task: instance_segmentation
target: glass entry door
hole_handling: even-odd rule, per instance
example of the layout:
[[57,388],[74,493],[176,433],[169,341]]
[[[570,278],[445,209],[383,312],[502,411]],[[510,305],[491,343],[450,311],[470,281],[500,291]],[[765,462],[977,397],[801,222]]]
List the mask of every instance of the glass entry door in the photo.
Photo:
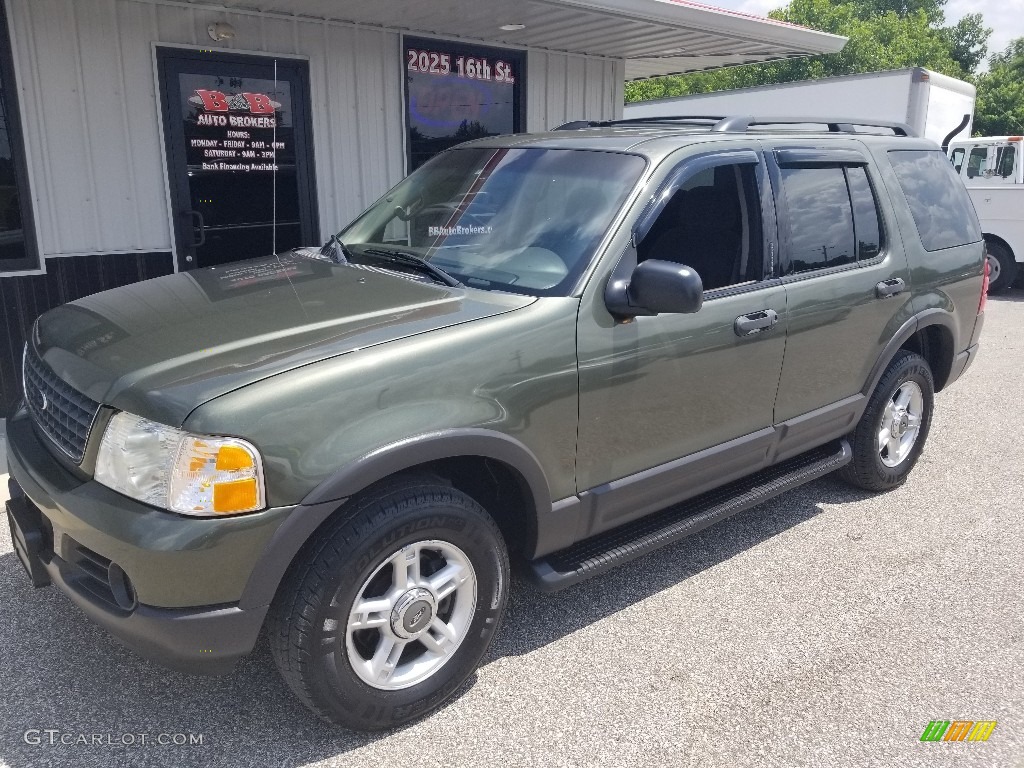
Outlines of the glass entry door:
[[165,139],[179,269],[212,266],[318,243],[309,107],[308,63],[292,59],[158,48]]

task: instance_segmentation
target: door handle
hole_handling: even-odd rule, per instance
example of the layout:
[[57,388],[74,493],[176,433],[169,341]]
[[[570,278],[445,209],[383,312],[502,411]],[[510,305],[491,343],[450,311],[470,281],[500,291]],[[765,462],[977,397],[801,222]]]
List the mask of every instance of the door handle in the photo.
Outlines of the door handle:
[[191,248],[198,248],[205,244],[205,223],[202,214],[197,210],[188,210],[182,212],[182,216],[186,216],[193,219],[193,235],[196,228],[199,232],[198,240],[193,236],[192,241],[186,245]]
[[778,321],[778,316],[776,310],[768,309],[747,314],[736,318],[734,325],[734,330],[737,336],[744,337],[753,335],[772,328]]
[[876,286],[876,294],[878,298],[886,298],[898,295],[905,289],[905,282],[900,278],[892,279],[880,282]]

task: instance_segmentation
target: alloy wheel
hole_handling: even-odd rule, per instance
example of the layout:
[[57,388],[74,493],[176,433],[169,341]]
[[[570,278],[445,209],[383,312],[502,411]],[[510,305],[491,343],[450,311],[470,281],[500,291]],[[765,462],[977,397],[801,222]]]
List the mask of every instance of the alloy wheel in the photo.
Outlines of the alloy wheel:
[[883,411],[877,437],[877,449],[883,465],[892,468],[899,466],[910,454],[918,438],[923,420],[924,408],[924,396],[921,387],[914,381],[906,381],[892,394]]
[[[437,540],[428,540],[407,545],[385,559],[362,585],[348,613],[346,633],[347,655],[353,670],[361,680],[372,687],[384,690],[396,690],[416,685],[436,673],[460,647],[471,625],[476,607],[477,577],[471,561],[463,551],[451,543]],[[329,633],[333,628],[326,625],[334,620],[328,619],[323,628]]]

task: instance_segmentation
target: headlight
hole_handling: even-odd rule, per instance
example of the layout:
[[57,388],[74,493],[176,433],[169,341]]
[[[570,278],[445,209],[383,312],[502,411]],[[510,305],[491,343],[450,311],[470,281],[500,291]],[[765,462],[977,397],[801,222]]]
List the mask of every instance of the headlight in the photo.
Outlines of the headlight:
[[254,511],[264,508],[265,500],[261,459],[256,449],[245,441],[235,438],[195,435],[127,413],[122,411],[112,418],[103,434],[96,462],[95,480],[118,492],[143,502],[182,514],[198,516],[214,516]]

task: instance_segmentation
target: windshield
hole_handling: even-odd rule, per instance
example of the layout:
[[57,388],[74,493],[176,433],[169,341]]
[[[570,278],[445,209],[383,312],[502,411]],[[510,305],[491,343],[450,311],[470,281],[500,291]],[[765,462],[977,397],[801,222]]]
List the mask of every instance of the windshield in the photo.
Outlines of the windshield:
[[373,260],[375,251],[399,251],[425,259],[467,286],[537,295],[565,295],[589,263],[615,215],[647,166],[640,156],[595,151],[542,149],[468,148],[444,152],[410,175],[339,235],[356,261]]

